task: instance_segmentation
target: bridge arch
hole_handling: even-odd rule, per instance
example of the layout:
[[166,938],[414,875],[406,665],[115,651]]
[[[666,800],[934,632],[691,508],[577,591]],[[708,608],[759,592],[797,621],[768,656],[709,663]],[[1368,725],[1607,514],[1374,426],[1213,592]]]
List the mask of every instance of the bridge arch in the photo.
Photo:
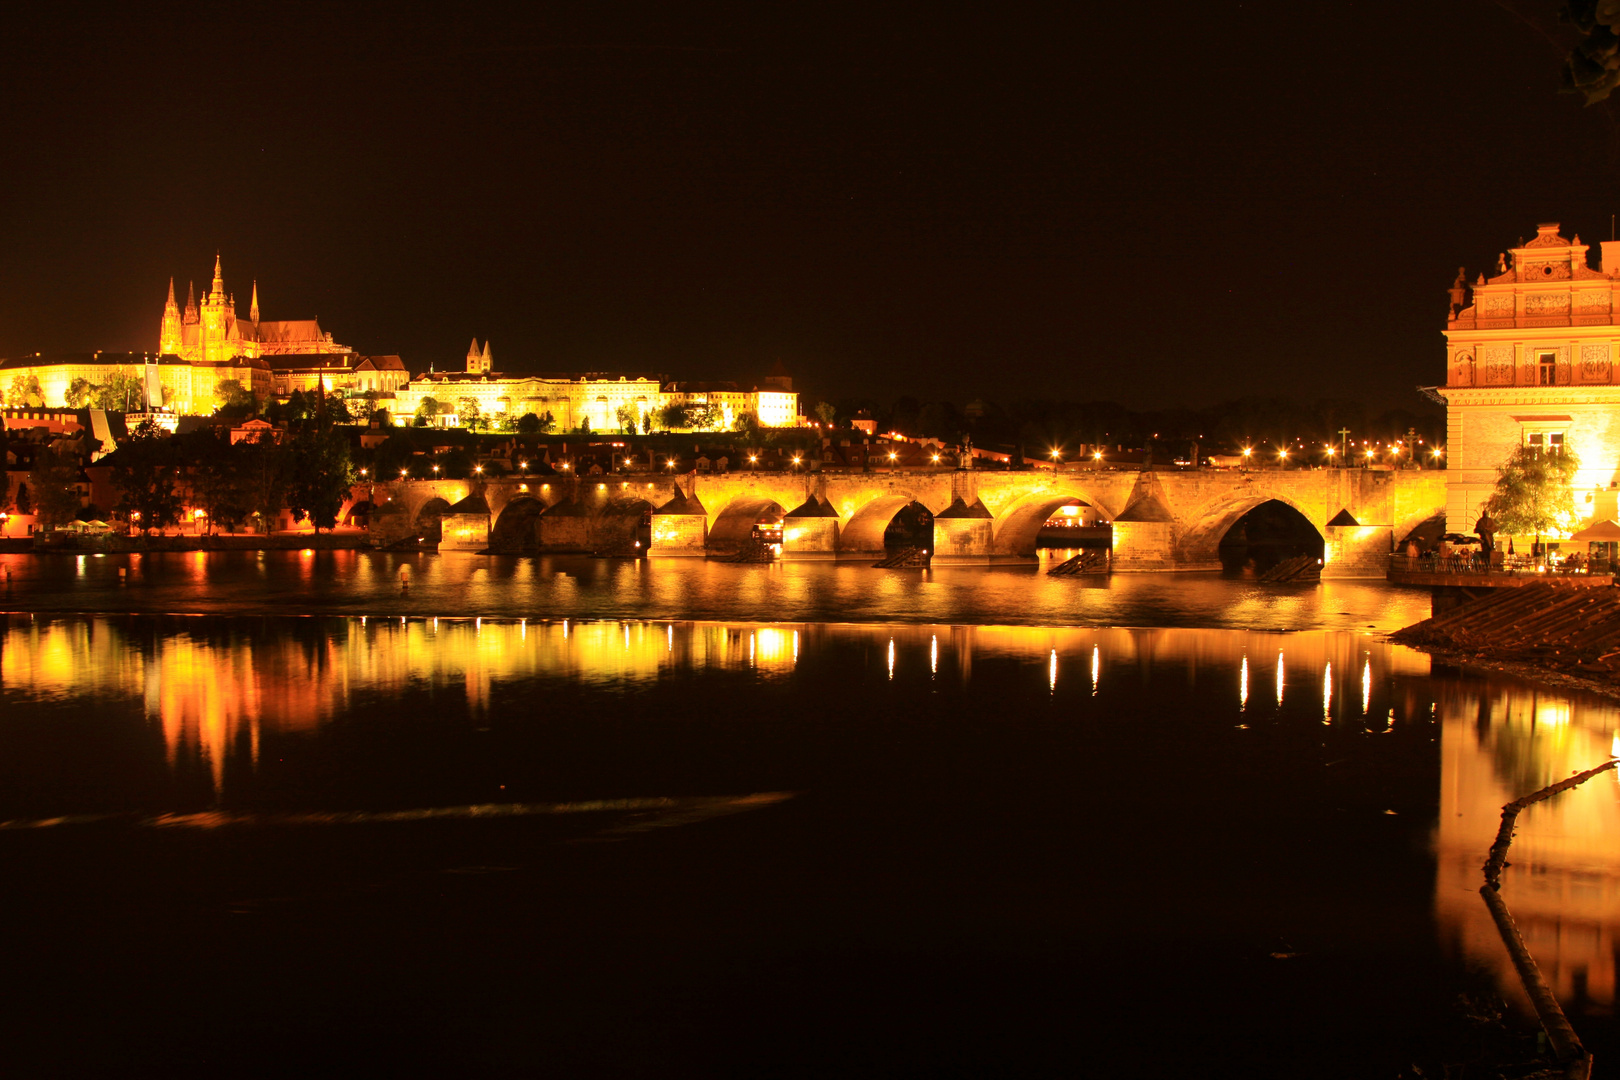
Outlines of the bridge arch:
[[545,503],[531,495],[521,495],[507,501],[496,517],[491,528],[489,543],[491,550],[503,553],[518,553],[535,550],[539,542],[537,527],[540,516],[545,510]]
[[426,543],[437,544],[442,538],[441,518],[452,506],[444,497],[436,495],[424,502],[415,514],[413,525],[417,535]]
[[896,514],[913,502],[919,502],[908,491],[876,496],[858,507],[848,522],[839,528],[839,551],[883,553],[885,549],[884,534]]
[[1218,560],[1221,541],[1238,521],[1252,510],[1268,502],[1277,502],[1293,510],[1311,526],[1321,543],[1326,544],[1325,524],[1311,509],[1284,493],[1261,489],[1250,489],[1230,494],[1206,504],[1188,516],[1180,543],[1183,561],[1191,563],[1213,563]]
[[1088,491],[1074,483],[1062,483],[1022,495],[1001,508],[994,521],[994,549],[997,554],[1035,556],[1041,527],[1060,507],[1075,505],[1085,505],[1094,508],[1103,520],[1110,521],[1115,517]]
[[781,518],[787,511],[777,500],[764,495],[750,494],[735,497],[722,509],[709,526],[708,540],[711,547],[722,548],[740,546],[749,539],[754,525],[760,517],[769,516]]

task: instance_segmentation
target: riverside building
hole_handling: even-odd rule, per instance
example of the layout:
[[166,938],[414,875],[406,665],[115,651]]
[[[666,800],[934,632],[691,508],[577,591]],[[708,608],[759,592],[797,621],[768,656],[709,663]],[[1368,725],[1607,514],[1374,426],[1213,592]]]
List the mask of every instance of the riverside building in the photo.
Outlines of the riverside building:
[[1550,453],[1574,452],[1581,463],[1576,482],[1576,508],[1584,523],[1616,518],[1620,473],[1620,386],[1615,373],[1620,343],[1620,242],[1602,242],[1599,267],[1588,266],[1588,245],[1560,236],[1558,223],[1539,225],[1535,238],[1499,256],[1496,273],[1468,285],[1461,270],[1451,290],[1450,315],[1446,326],[1447,379],[1436,392],[1447,404],[1447,531],[1469,533],[1494,487],[1497,468],[1517,446],[1532,446]]

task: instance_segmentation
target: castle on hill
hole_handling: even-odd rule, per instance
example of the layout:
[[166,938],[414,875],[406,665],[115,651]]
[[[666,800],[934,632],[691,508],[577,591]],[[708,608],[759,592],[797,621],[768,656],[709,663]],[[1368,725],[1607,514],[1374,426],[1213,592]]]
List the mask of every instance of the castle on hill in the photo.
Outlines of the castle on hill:
[[222,363],[231,359],[308,354],[353,354],[352,348],[334,343],[331,333],[323,333],[316,319],[267,321],[261,319],[256,280],[253,285],[248,319],[239,318],[233,294],[226,293],[220,259],[217,255],[211,288],[200,304],[195,300],[194,285],[188,284],[188,300],[183,310],[177,305],[172,277],[161,321],[159,355],[174,355],[192,363]]

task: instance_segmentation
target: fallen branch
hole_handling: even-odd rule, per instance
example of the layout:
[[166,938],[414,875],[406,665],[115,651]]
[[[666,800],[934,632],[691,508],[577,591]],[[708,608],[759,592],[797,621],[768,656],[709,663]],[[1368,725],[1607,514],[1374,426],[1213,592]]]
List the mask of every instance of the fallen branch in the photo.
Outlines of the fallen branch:
[[1589,1080],[1593,1059],[1581,1043],[1525,944],[1521,934],[1500,892],[1500,877],[1513,836],[1517,815],[1525,808],[1576,786],[1620,764],[1620,759],[1614,759],[1508,803],[1503,807],[1501,824],[1483,868],[1485,882],[1480,891],[1527,994],[1558,1060],[1565,1067],[1565,1076],[1571,1080]]

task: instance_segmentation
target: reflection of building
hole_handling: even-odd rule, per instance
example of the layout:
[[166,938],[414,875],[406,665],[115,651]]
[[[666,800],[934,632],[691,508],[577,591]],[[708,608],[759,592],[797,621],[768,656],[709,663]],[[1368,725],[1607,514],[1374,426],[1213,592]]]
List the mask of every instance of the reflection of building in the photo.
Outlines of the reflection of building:
[[573,430],[587,423],[592,431],[602,432],[622,429],[625,420],[633,420],[639,429],[650,416],[655,427],[662,429],[661,411],[671,405],[709,405],[712,427],[729,430],[740,415],[751,412],[763,427],[792,427],[798,423],[798,397],[786,375],[775,374],[753,389],[743,389],[732,383],[673,383],[653,374],[568,373],[524,375],[493,372],[492,349],[487,341],[480,351],[476,338],[468,352],[465,372],[432,372],[414,379],[396,393],[395,412],[402,416],[414,414],[425,399],[432,398],[442,414],[459,414],[469,400],[484,418],[519,417],[531,413],[541,418],[550,413],[558,430]]
[[1615,483],[1620,480],[1620,384],[1614,369],[1620,361],[1620,303],[1620,243],[1603,242],[1600,270],[1587,266],[1587,245],[1560,237],[1558,224],[1539,225],[1535,239],[1503,256],[1493,277],[1479,276],[1467,305],[1462,274],[1452,291],[1451,316],[1447,325],[1447,379],[1440,391],[1448,405],[1448,529],[1469,532],[1495,482],[1495,468],[1519,445],[1577,453],[1582,466],[1577,482],[1577,508],[1586,520],[1616,517]]
[[[1473,681],[1444,688],[1439,703],[1442,731],[1436,911],[1441,925],[1465,957],[1492,965],[1502,986],[1517,998],[1518,980],[1480,895],[1482,862],[1496,835],[1503,804],[1610,758],[1620,707],[1596,699],[1582,700],[1527,687],[1507,689]],[[1616,951],[1620,946],[1620,853],[1613,841],[1620,828],[1620,783],[1613,772],[1526,809],[1519,817],[1501,893],[1551,988],[1567,1004],[1612,1008],[1616,986]]]

